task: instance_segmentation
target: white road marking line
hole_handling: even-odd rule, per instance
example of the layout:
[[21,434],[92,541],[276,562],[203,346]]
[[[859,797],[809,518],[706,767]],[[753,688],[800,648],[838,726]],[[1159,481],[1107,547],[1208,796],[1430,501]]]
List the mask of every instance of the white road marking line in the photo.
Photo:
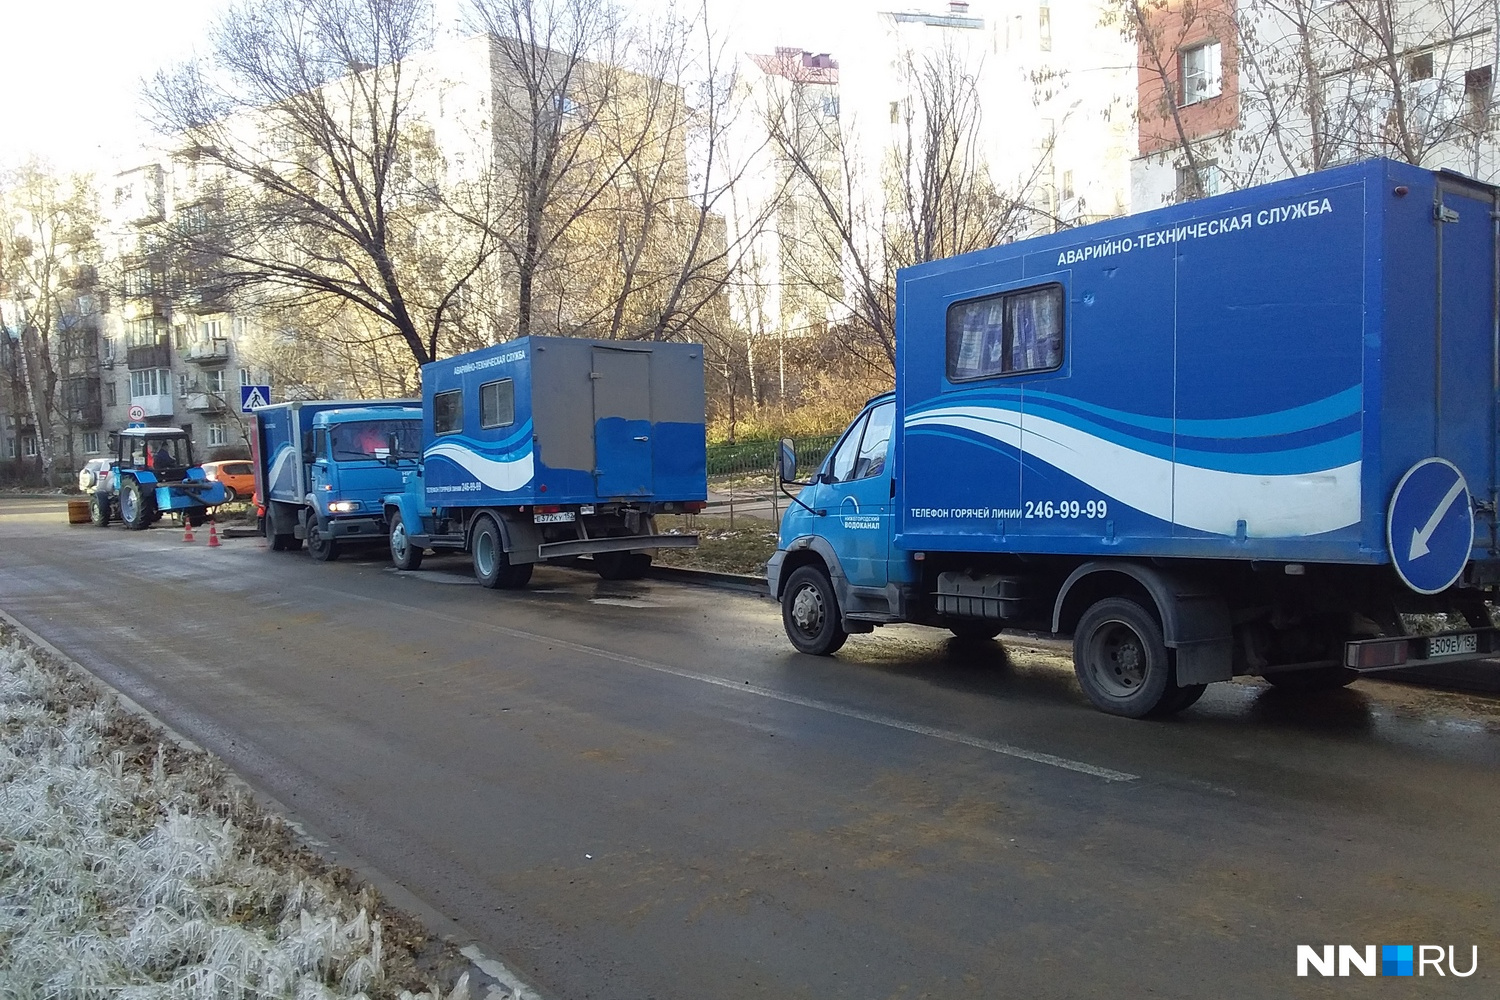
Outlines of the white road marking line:
[[508,1000],[540,1000],[540,994],[526,984],[502,963],[482,953],[476,945],[471,944],[459,950],[461,954],[469,959],[477,968],[499,984],[499,991],[492,990],[486,995],[491,998],[498,992]]
[[894,729],[1091,776],[1110,782],[1138,781],[1140,776],[1022,747],[910,722],[879,714],[776,690],[758,685],[724,679],[601,648],[500,625],[476,621],[343,591],[338,592],[354,600],[394,606],[439,620],[468,627],[478,627],[517,639],[541,643],[673,676]]
[[603,597],[589,599],[589,603],[600,605],[639,608],[666,608],[672,605],[641,599],[631,598],[619,598]]

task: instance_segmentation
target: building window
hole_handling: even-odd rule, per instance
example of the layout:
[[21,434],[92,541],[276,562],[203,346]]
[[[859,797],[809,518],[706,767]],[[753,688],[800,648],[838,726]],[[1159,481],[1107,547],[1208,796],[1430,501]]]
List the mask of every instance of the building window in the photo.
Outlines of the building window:
[[95,455],[100,453],[100,433],[97,431],[86,431],[82,433],[83,448],[85,455]]
[[1181,51],[1181,76],[1182,86],[1181,105],[1188,105],[1217,97],[1222,92],[1221,46],[1216,41]]
[[947,373],[951,382],[1056,369],[1062,364],[1063,336],[1063,290],[1061,284],[1049,285],[959,302],[949,307],[947,315]]
[[434,434],[439,435],[460,432],[463,426],[462,405],[462,390],[452,390],[434,395]]
[[826,96],[821,99],[821,109],[824,116],[830,118],[838,118],[840,114],[840,98],[836,96]]
[[225,389],[224,369],[215,369],[207,372],[208,390],[213,393],[222,395]]
[[514,383],[510,378],[481,385],[480,390],[481,418],[481,428],[486,429],[508,426],[514,422]]
[[178,395],[185,398],[189,393],[191,387],[190,382],[190,375],[183,373],[177,375],[178,383]]
[[1407,64],[1409,80],[1416,81],[1431,79],[1434,75],[1434,59],[1432,51],[1410,57]]
[[131,395],[133,399],[155,396],[171,395],[171,372],[167,369],[147,369],[130,372]]
[[17,443],[15,437],[7,437],[5,440],[5,453],[7,458],[12,459],[17,458]]
[[35,457],[37,454],[37,438],[33,435],[26,435],[21,439],[22,443],[22,452],[25,457]]
[[206,340],[214,340],[222,337],[220,320],[210,320],[200,323],[200,338]]
[[174,345],[177,350],[184,351],[188,348],[188,338],[186,325],[176,325],[174,328]]
[[1052,38],[1050,10],[1047,0],[1042,0],[1039,9],[1039,46],[1041,51],[1050,53],[1052,45]]
[[251,372],[249,368],[239,368],[239,384],[242,386],[248,386],[254,384],[251,379]]
[[1468,100],[1470,113],[1476,117],[1482,118],[1488,115],[1492,91],[1492,68],[1488,65],[1465,71],[1465,93]]
[[114,382],[108,382],[103,385],[103,391],[104,403],[106,406],[113,407],[117,405],[117,396],[116,387]]
[[1187,165],[1179,165],[1176,170],[1177,176],[1177,201],[1186,201],[1198,197],[1218,194],[1221,190],[1221,176],[1218,162],[1209,160],[1201,162],[1198,167],[1198,183],[1194,185],[1192,168]]
[[225,444],[227,439],[226,432],[226,425],[221,422],[210,422],[207,426],[207,442],[209,446],[221,446]]
[[1072,170],[1064,170],[1062,176],[1062,191],[1061,193],[1063,200],[1070,200],[1075,197],[1074,184],[1074,175]]
[[896,101],[891,101],[889,107],[889,113],[890,123],[895,124],[899,124],[901,120],[900,109],[900,104]]

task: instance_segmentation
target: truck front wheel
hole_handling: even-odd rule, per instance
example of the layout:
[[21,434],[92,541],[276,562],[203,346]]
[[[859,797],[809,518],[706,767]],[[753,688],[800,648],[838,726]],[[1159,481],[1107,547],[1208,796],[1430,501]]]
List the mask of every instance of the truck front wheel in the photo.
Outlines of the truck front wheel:
[[327,526],[323,525],[314,517],[308,520],[307,531],[307,546],[309,554],[312,558],[318,561],[330,562],[338,558],[339,552],[338,544],[327,532]]
[[93,524],[100,527],[107,527],[111,520],[110,500],[98,493],[90,495],[90,517]]
[[782,614],[785,632],[795,648],[802,652],[814,655],[830,655],[842,647],[848,635],[843,627],[836,597],[827,573],[815,566],[803,566],[792,573],[787,582],[782,599]]
[[476,529],[472,541],[472,558],[475,575],[482,586],[492,589],[521,589],[529,582],[533,567],[531,563],[512,564],[505,551],[499,527],[491,517],[484,517]]
[[1154,714],[1169,714],[1188,706],[1202,690],[1188,691],[1187,697],[1177,691],[1169,653],[1164,643],[1162,630],[1154,615],[1134,599],[1114,596],[1097,602],[1082,615],[1074,636],[1074,670],[1085,693],[1097,708],[1107,713],[1136,719]]
[[412,544],[399,511],[393,511],[390,516],[389,545],[392,561],[397,569],[414,571],[420,568],[424,554],[424,550]]

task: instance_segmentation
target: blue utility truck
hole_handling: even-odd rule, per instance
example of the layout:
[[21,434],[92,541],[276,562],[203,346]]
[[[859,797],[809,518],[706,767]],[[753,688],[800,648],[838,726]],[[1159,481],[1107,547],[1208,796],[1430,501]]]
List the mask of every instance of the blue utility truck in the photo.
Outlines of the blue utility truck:
[[387,533],[383,497],[401,486],[403,474],[415,468],[419,448],[421,412],[415,399],[378,401],[295,401],[256,408],[251,438],[257,497],[265,509],[263,530],[275,551],[295,551],[306,540],[309,554],[318,561],[333,561],[345,545],[384,544]]
[[417,569],[426,549],[470,552],[477,580],[487,588],[524,588],[536,563],[586,555],[604,579],[636,578],[648,569],[655,549],[696,546],[696,535],[657,535],[654,515],[701,511],[707,498],[703,349],[693,344],[604,342],[567,338],[528,337],[422,366],[422,464],[386,502],[391,555],[398,568]]
[[[1496,525],[1500,320],[1495,187],[1380,159],[908,268],[897,277],[895,392],[870,400],[789,509],[767,574],[791,643],[803,652],[830,654],[852,633],[895,622],[919,622],[986,639],[1011,626],[1073,636],[1076,675],[1091,701],[1104,711],[1135,718],[1190,706],[1208,683],[1250,673],[1291,689],[1339,686],[1369,671],[1490,656],[1497,648],[1487,603],[1500,579]],[[795,478],[795,454],[782,443],[782,478]]]

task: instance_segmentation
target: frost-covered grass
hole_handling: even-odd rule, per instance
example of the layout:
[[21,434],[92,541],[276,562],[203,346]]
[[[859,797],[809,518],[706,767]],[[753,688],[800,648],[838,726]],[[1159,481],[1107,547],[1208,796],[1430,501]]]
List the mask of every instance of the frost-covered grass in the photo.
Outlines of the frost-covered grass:
[[[282,821],[263,812],[213,759],[169,743],[62,666],[40,657],[0,625],[0,998],[243,998],[412,997],[405,984],[426,982],[416,963],[427,937],[414,923],[381,906],[371,889],[352,890],[345,873],[327,867],[297,844]],[[467,997],[467,979],[462,977],[447,998]],[[436,985],[421,997],[444,996]]]

